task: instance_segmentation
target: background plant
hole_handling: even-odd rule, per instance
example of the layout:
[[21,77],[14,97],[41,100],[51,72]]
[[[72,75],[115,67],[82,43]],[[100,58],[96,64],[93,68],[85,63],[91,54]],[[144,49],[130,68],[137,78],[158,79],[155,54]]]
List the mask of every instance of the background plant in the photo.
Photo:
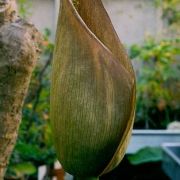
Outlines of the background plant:
[[19,0],[17,1],[18,3],[18,10],[21,17],[25,19],[31,15],[31,12],[32,2],[28,0]]
[[166,35],[166,39],[164,39],[157,41],[151,37],[146,39],[142,45],[132,45],[130,48],[130,57],[134,60],[136,64],[139,64],[137,72],[137,110],[135,128],[147,128],[145,129],[154,128],[158,129],[161,128],[166,128],[168,124],[172,121],[178,121],[180,116],[179,110],[180,106],[180,89],[179,91],[180,83],[180,58],[179,60],[180,51],[179,47],[180,47],[178,36],[180,24],[180,0],[154,0],[154,2],[157,7],[162,9],[162,19],[167,23],[165,28],[169,33],[169,35]]
[[161,40],[160,42],[156,42],[153,38],[148,38],[142,46],[138,45],[133,45],[130,49],[130,54],[131,58],[135,60],[139,65],[137,73],[137,105],[136,124],[138,128],[166,128],[167,124],[171,121],[178,120],[180,117],[180,94],[179,90],[180,84],[180,64],[179,60],[180,48],[179,39],[167,40]]
[[170,25],[177,23],[179,24],[180,22],[180,1],[178,0],[155,0],[155,5],[156,3],[157,7],[161,7],[163,11],[163,15],[162,18],[166,19]]
[[178,37],[180,33],[180,4],[180,0],[154,0],[155,4],[157,7],[162,9],[162,18],[164,21],[166,25],[166,27],[168,26],[170,27],[166,28],[164,29],[168,32],[167,34],[171,34],[172,37]]

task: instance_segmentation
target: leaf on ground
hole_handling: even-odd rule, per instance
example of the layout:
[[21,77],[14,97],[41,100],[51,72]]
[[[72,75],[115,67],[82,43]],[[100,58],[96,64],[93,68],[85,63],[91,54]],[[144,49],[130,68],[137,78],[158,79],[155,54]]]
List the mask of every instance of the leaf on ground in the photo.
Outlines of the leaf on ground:
[[142,149],[141,149],[134,154],[130,155],[128,155],[128,159],[131,164],[134,165],[138,165],[144,163],[153,162],[157,162],[162,160],[162,149],[158,147],[146,147]]
[[24,175],[31,175],[35,173],[36,172],[36,168],[32,163],[28,162],[23,162],[25,163],[22,163],[15,165],[12,166],[11,169],[16,175],[20,177]]

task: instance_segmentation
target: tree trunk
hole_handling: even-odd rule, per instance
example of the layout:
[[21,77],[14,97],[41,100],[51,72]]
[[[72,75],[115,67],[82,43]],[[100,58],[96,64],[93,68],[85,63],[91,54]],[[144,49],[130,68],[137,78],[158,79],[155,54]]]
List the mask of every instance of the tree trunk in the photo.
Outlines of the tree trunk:
[[2,180],[8,163],[9,158],[16,142],[17,134],[21,119],[21,113],[24,100],[26,95],[30,80],[33,69],[36,63],[37,58],[39,54],[39,47],[41,43],[41,36],[37,30],[34,26],[21,19],[16,16],[15,0],[8,1],[0,0],[0,180]]

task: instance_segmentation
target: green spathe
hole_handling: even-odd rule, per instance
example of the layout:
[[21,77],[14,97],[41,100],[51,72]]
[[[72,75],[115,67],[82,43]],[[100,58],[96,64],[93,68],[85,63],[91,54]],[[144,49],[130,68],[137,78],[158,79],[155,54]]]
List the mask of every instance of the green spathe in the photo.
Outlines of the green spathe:
[[62,0],[59,17],[54,55],[52,75],[51,98],[51,121],[58,158],[66,171],[78,177],[97,177],[112,170],[120,162],[123,157],[130,137],[134,119],[135,105],[135,76],[131,64],[104,8],[100,0],[79,0],[75,7],[71,0]]

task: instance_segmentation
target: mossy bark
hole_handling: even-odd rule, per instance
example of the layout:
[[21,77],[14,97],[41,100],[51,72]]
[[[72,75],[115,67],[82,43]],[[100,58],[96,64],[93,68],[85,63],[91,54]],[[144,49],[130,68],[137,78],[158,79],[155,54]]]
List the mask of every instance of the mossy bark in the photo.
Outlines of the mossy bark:
[[2,180],[8,163],[8,161],[14,147],[17,137],[18,129],[20,124],[21,118],[21,113],[24,100],[26,95],[30,80],[33,69],[35,66],[36,62],[39,52],[39,46],[41,42],[41,37],[39,33],[36,28],[32,25],[21,19],[16,17],[15,1],[11,0],[4,4],[3,7],[0,4],[0,10],[4,9],[4,12],[0,11],[0,180]]

